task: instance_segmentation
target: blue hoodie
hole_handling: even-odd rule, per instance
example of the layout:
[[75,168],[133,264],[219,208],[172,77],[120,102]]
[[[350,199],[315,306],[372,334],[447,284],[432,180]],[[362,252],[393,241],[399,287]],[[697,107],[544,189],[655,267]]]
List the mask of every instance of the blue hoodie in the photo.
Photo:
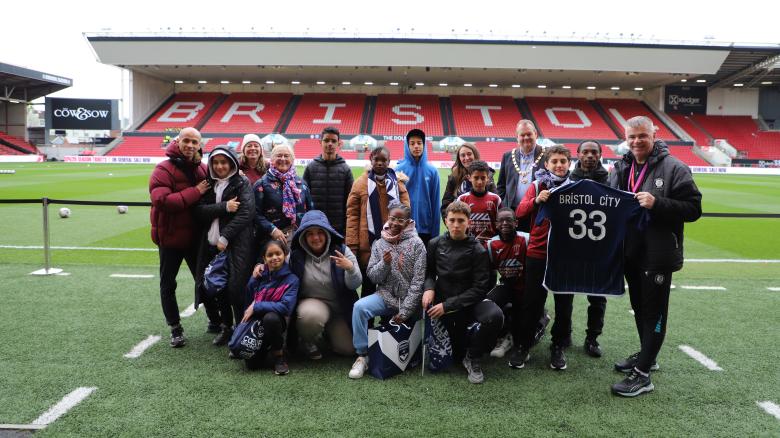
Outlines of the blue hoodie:
[[408,143],[410,135],[418,136],[422,135],[425,142],[424,132],[418,129],[414,129],[407,134],[404,144],[404,159],[397,164],[395,171],[404,173],[409,179],[406,183],[412,209],[412,218],[416,223],[418,234],[429,234],[432,238],[439,235],[440,225],[440,203],[441,203],[439,174],[436,168],[429,164],[427,160],[427,144],[419,160],[413,159]]

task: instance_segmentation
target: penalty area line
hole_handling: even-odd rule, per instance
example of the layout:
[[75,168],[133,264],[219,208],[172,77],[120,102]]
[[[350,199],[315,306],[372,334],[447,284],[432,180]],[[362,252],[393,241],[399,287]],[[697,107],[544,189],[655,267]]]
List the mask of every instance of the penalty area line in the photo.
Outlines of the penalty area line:
[[133,359],[141,356],[146,350],[159,341],[160,341],[161,337],[157,335],[151,335],[142,341],[134,347],[131,351],[124,355],[125,358]]
[[702,353],[691,347],[687,345],[679,345],[678,348],[682,351],[701,364],[707,368],[712,371],[723,371],[723,369],[714,361]]
[[780,420],[780,406],[770,401],[757,401],[756,404],[769,414]]

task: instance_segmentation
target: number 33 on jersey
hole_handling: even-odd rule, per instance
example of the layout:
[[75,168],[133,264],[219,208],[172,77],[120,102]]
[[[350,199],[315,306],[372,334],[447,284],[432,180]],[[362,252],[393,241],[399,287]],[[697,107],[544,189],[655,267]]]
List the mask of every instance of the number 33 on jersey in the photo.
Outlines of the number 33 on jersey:
[[647,210],[639,206],[633,194],[619,190],[588,180],[580,180],[575,183],[564,185],[551,192],[551,196],[541,209],[537,218],[537,225],[545,218],[550,220],[550,227],[547,250],[547,265],[543,285],[552,293],[575,293],[595,295],[622,295],[624,291],[623,273],[624,263],[623,240],[629,227],[644,226],[649,217]]

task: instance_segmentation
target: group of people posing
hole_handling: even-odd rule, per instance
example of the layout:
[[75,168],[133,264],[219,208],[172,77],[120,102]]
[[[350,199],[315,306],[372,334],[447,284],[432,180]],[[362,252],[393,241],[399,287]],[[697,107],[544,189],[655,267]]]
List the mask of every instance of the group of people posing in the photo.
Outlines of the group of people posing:
[[[493,169],[480,159],[479,150],[469,142],[458,148],[443,195],[437,169],[427,162],[426,133],[414,128],[405,137],[404,156],[393,169],[389,150],[381,146],[370,151],[370,164],[356,181],[348,164],[338,155],[342,142],[338,129],[327,127],[321,134],[322,154],[309,163],[300,177],[295,170],[293,149],[285,143],[274,147],[267,162],[258,136],[246,134],[237,153],[217,146],[202,164],[200,132],[185,127],[165,150],[169,159],[158,164],[150,179],[152,239],[159,246],[161,303],[171,334],[171,347],[182,347],[186,343],[175,295],[177,271],[185,260],[196,283],[195,306],[204,305],[215,345],[227,345],[237,323],[260,319],[275,374],[288,374],[287,352],[299,352],[311,360],[322,359],[324,351],[357,356],[347,376],[360,379],[368,369],[368,329],[378,317],[387,322],[412,322],[424,316],[441,320],[451,337],[454,355],[473,384],[485,381],[481,365],[483,356],[508,357],[509,367],[524,368],[550,320],[545,307],[547,292],[543,285],[549,220],[536,221],[537,212],[556,188],[575,180],[588,179],[634,193],[639,204],[650,211],[650,225],[626,236],[626,276],[640,340],[641,351],[614,365],[628,376],[612,387],[613,393],[630,397],[654,389],[649,377],[666,331],[671,273],[682,267],[682,222],[695,220],[701,215],[701,197],[686,166],[671,156],[665,144],[655,140],[655,128],[649,119],[639,116],[627,121],[626,137],[630,150],[609,174],[601,164],[601,146],[596,140],[580,143],[572,171],[570,151],[562,145],[543,149],[536,145],[537,133],[532,121],[521,119],[516,128],[518,147],[504,154],[496,184]],[[549,365],[556,370],[567,369],[565,349],[571,345],[573,295],[554,294],[554,318]],[[606,297],[590,295],[584,351],[597,358],[603,354],[597,339],[603,330]],[[214,296],[203,293],[203,271],[216,254],[227,252],[229,272],[226,290]],[[246,362],[251,369],[262,366],[262,356]],[[439,234],[442,219],[447,232]]]

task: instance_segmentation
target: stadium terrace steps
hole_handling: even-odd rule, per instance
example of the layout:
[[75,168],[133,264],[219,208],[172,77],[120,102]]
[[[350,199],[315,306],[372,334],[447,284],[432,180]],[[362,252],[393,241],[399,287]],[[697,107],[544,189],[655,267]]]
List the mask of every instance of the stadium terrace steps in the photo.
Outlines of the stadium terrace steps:
[[544,137],[552,139],[561,138],[573,138],[608,140],[614,140],[618,138],[615,133],[586,99],[580,98],[525,97],[525,100]]
[[4,145],[6,148],[15,150],[19,153],[11,155],[34,154],[38,154],[39,152],[36,146],[32,144],[25,141],[21,138],[7,134],[7,133],[0,131],[0,144]]
[[[679,141],[680,139],[640,100],[630,99],[597,99],[596,102],[601,105],[605,112],[616,126],[621,127],[625,126],[625,121],[635,116],[645,116],[651,119],[654,125],[659,128],[656,134],[657,138],[667,141]],[[618,137],[623,137],[623,134]]]
[[689,146],[668,146],[670,154],[674,156],[682,161],[689,166],[712,166],[707,161],[697,155],[693,152],[693,148]]
[[363,94],[335,94],[311,93],[303,95],[297,108],[284,132],[292,134],[320,134],[325,127],[332,126],[338,129],[344,135],[351,135],[360,134],[361,120],[367,96]]
[[377,97],[377,103],[372,133],[379,136],[385,135],[390,136],[404,136],[410,129],[421,129],[429,136],[444,136],[439,99],[436,95],[396,95],[382,94]]
[[668,116],[675,122],[692,138],[693,138],[696,145],[701,146],[712,145],[712,137],[705,131],[700,128],[697,123],[688,116],[681,114],[668,113]]
[[452,113],[456,135],[464,137],[514,137],[515,128],[518,121],[522,116],[513,98],[506,96],[461,96],[455,95],[450,98]]
[[146,132],[163,132],[169,129],[178,130],[188,126],[197,126],[200,122],[204,120],[212,106],[223,96],[221,93],[196,93],[179,93],[162,105],[159,110],[152,115],[147,122],[142,125],[139,131]]
[[725,139],[737,150],[745,154],[745,158],[754,159],[780,159],[780,133],[769,131],[759,131],[757,122],[749,116],[720,116],[695,114],[690,117],[715,139]]
[[233,93],[228,96],[215,110],[212,116],[207,119],[201,130],[202,133],[267,133],[273,131],[288,103],[292,97],[292,93]]
[[105,155],[112,156],[134,156],[161,157],[165,156],[165,145],[164,136],[156,136],[152,137],[146,136],[125,136],[122,142]]
[[0,155],[23,155],[25,154],[15,149],[9,147],[3,144],[0,144]]

